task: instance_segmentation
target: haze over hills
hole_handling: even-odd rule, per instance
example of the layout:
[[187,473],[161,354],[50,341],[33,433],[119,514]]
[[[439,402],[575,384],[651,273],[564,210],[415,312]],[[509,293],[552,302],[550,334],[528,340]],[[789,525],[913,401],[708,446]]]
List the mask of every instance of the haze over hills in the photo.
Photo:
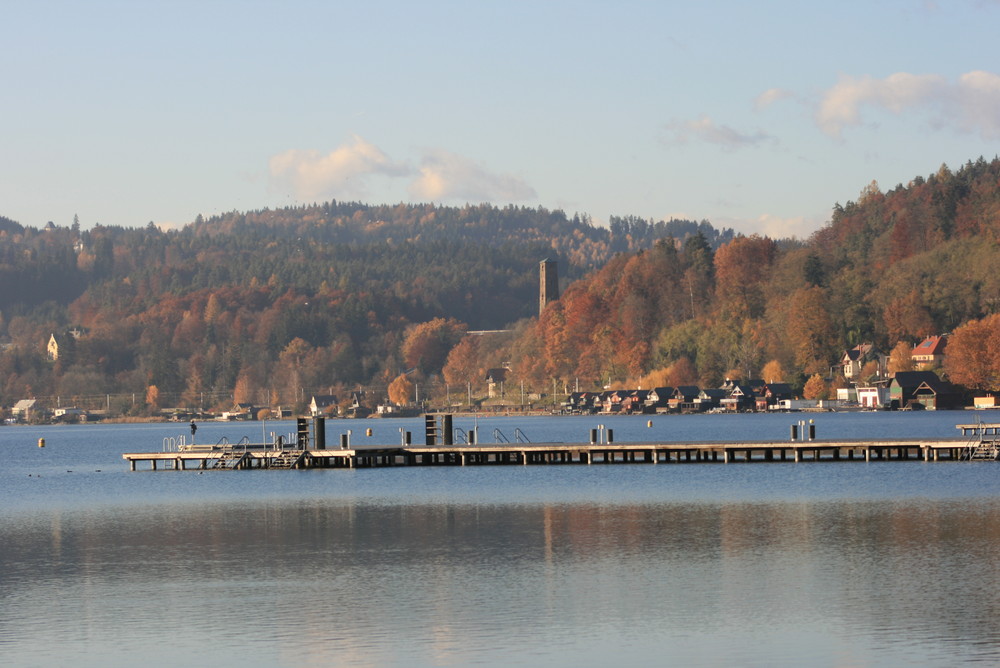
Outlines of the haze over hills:
[[[945,332],[994,312],[1000,296],[1000,282],[992,268],[1000,235],[1000,162],[978,159],[953,172],[946,167],[885,192],[870,183],[855,202],[835,205],[831,223],[807,242],[736,236],[702,221],[648,221],[632,217],[613,218],[609,229],[596,227],[584,216],[524,207],[403,205],[383,206],[339,202],[200,218],[179,231],[50,225],[41,231],[0,219],[0,343],[0,404],[9,405],[26,395],[68,397],[155,389],[153,403],[191,406],[205,394],[290,404],[326,387],[385,386],[404,370],[428,386],[441,381],[481,384],[484,368],[509,364],[512,376],[536,387],[551,386],[551,379],[580,379],[588,385],[636,381],[659,372],[712,386],[730,373],[757,374],[766,362],[779,362],[787,381],[801,385],[808,375],[827,371],[845,348],[868,341],[885,350],[928,334]],[[558,260],[564,295],[537,319],[537,262],[546,257]],[[463,337],[466,330],[511,328],[515,331],[497,337]],[[53,333],[61,343],[58,359],[47,360],[44,346]]]

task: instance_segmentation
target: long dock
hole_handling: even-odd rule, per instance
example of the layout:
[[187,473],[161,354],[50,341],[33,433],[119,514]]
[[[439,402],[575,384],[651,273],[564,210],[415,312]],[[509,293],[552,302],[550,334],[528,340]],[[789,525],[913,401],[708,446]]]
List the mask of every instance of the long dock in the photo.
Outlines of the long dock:
[[350,469],[395,466],[444,466],[647,463],[651,464],[858,461],[922,461],[997,460],[1000,456],[1000,424],[956,425],[963,436],[952,438],[853,439],[826,439],[778,441],[727,441],[616,443],[534,443],[446,444],[344,447],[330,449],[246,443],[239,446],[221,446],[170,452],[124,453],[123,457],[135,472],[139,463],[148,463],[152,470],[220,470],[344,468]]

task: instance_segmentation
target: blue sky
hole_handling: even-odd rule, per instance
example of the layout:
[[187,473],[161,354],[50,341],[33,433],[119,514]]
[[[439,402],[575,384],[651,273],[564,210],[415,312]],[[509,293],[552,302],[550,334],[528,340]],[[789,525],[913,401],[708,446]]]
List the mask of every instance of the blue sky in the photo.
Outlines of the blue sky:
[[834,203],[852,200],[874,179],[885,191],[914,177],[1000,153],[1000,2],[989,0],[862,2],[657,2],[519,1],[409,2],[111,1],[69,2],[0,0],[6,54],[0,61],[0,214],[27,225],[69,225],[77,214],[82,224],[183,226],[198,216],[339,199],[370,202],[507,203],[584,213],[603,223],[612,215],[701,219],[742,232],[804,237],[827,222]]

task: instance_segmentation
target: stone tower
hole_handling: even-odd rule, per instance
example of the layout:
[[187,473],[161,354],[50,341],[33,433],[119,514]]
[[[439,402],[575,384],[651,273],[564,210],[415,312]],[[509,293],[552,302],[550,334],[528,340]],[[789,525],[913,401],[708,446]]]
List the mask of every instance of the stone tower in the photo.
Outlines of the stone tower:
[[541,313],[549,302],[557,300],[559,296],[557,265],[556,261],[547,259],[541,261],[539,269],[539,313]]

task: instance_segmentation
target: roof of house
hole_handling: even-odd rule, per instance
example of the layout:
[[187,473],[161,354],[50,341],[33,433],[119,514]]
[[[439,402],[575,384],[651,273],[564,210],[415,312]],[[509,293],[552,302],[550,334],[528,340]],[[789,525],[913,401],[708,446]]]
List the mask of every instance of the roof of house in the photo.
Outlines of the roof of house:
[[321,407],[329,406],[337,403],[337,399],[335,395],[312,395],[312,403],[315,403],[316,406]]
[[858,344],[858,345],[851,349],[846,351],[842,359],[843,362],[851,362],[863,360],[874,352],[874,345],[869,343]]
[[938,355],[943,354],[947,341],[947,336],[932,336],[925,339],[914,347],[911,354],[920,356],[929,355]]
[[910,371],[902,372],[897,372],[892,380],[892,385],[904,388],[915,388],[926,382],[929,383],[939,383],[941,382],[937,375],[932,371]]

